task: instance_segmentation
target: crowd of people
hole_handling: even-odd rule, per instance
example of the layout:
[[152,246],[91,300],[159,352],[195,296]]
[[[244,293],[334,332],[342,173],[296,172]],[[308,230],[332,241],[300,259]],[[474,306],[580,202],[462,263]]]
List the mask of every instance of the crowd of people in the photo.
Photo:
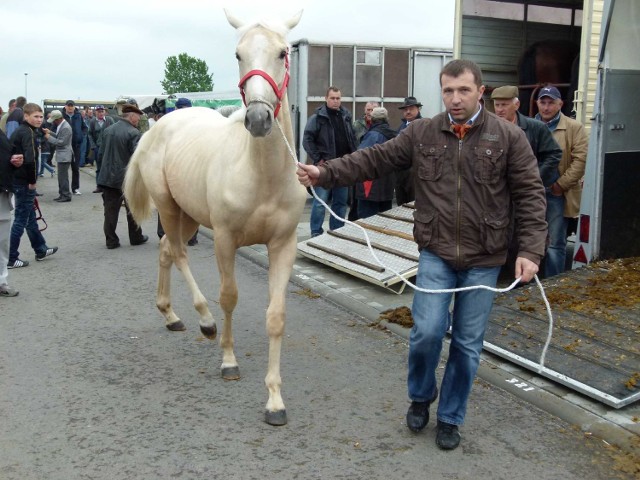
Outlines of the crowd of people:
[[[541,265],[547,277],[564,271],[569,220],[578,214],[580,184],[585,168],[587,139],[581,124],[561,114],[562,100],[558,88],[548,84],[537,93],[538,114],[535,120],[520,113],[517,86],[496,87],[485,104],[482,72],[476,63],[466,60],[450,61],[440,73],[441,98],[446,110],[432,118],[420,117],[421,103],[414,97],[404,98],[402,123],[395,132],[389,128],[387,110],[367,102],[363,118],[353,123],[350,112],[341,105],[341,90],[334,85],[328,89],[324,103],[307,121],[303,145],[310,161],[306,164],[299,163],[298,176],[302,186],[313,186],[319,198],[330,200],[332,209],[344,219],[348,189],[354,184],[358,213],[361,218],[391,208],[394,194],[398,205],[414,201],[414,237],[420,252],[416,283],[420,289],[441,290],[482,286],[494,288],[505,262],[512,273],[524,283],[531,281]],[[459,428],[464,422],[469,396],[477,370],[485,331],[495,294],[488,289],[471,289],[454,294],[415,292],[411,309],[414,323],[410,336],[407,387],[411,403],[406,415],[407,428],[418,433],[428,425],[430,405],[440,396],[437,410],[436,445],[444,451],[457,448],[461,440]],[[311,218],[311,236],[323,234],[324,209],[314,197]],[[446,332],[451,331],[449,354],[439,389],[435,378]],[[333,230],[344,223],[332,217],[328,226]],[[511,252],[514,264],[506,263]]]
[[[122,185],[126,168],[140,138],[163,114],[159,114],[150,119],[139,109],[135,99],[124,99],[117,102],[117,114],[109,115],[104,105],[78,107],[74,100],[67,100],[62,110],[54,109],[45,116],[41,107],[21,96],[9,101],[8,111],[0,114],[0,296],[8,297],[17,296],[19,292],[8,285],[8,270],[30,266],[18,249],[25,231],[38,262],[58,252],[58,246],[49,247],[37,224],[36,212],[38,192],[37,181],[47,172],[58,180],[58,196],[52,200],[59,203],[71,202],[74,196],[80,195],[80,168],[95,168],[96,185],[93,192],[102,194],[104,209],[103,231],[107,249],[119,248],[120,242],[116,232],[120,208],[124,203],[127,215],[128,232],[131,245],[141,245],[149,240],[134,221],[123,196]],[[181,97],[176,103],[176,108],[191,107],[190,100]],[[197,232],[189,242],[189,246],[197,244]],[[159,220],[158,225],[159,238],[164,234]]]

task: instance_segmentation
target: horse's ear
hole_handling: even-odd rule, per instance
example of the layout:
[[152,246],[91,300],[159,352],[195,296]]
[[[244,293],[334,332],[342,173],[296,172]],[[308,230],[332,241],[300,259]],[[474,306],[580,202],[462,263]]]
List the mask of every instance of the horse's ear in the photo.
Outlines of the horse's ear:
[[287,21],[285,22],[285,26],[290,30],[294,28],[299,22],[301,18],[303,11],[304,10],[300,10],[300,11]]
[[224,13],[225,13],[227,19],[231,26],[237,29],[243,26],[245,24],[242,22],[234,16],[226,9],[224,9]]

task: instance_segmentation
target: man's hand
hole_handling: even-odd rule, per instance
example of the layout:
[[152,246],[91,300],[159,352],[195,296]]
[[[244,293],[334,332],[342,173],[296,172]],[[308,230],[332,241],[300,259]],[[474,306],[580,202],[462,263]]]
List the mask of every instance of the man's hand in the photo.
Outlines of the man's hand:
[[523,257],[517,257],[515,265],[515,278],[523,277],[521,279],[521,283],[526,283],[532,280],[535,275],[538,271],[538,265],[531,261]]
[[29,190],[36,190],[37,186],[35,183],[33,184],[29,184],[28,187]]
[[560,196],[564,195],[564,191],[557,182],[553,184],[552,183],[551,190],[550,188],[552,195],[556,196]]
[[299,182],[306,187],[313,186],[317,184],[320,173],[320,171],[317,166],[312,165],[308,165],[298,162],[298,168],[296,172]]
[[17,168],[21,166],[23,163],[23,155],[21,154],[16,154],[11,156],[10,162],[13,166]]

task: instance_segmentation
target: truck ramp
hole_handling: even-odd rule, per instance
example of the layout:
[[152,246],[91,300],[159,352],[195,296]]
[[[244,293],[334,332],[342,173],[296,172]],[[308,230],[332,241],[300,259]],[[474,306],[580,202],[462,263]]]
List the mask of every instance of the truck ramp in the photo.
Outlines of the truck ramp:
[[357,227],[345,224],[342,228],[337,229],[298,243],[298,252],[304,256],[400,294],[404,290],[405,284],[391,269],[395,270],[405,279],[414,276],[417,271],[419,254],[413,238],[413,202],[355,222],[366,230],[377,257],[389,268],[381,267],[372,256],[366,242],[363,232]]
[[[546,355],[545,366],[540,374],[612,407],[621,408],[640,399],[640,286],[640,258],[633,258],[598,262],[542,281],[552,309],[554,324],[552,340]],[[539,360],[548,332],[548,320],[545,307],[537,286],[532,284],[497,296],[485,337],[485,349],[537,373]]]

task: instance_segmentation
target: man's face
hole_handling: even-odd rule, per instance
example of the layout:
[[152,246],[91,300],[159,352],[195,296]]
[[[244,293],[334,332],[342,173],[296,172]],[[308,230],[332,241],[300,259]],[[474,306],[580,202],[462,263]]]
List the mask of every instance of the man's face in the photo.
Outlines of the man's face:
[[466,69],[462,74],[457,77],[445,75],[441,75],[441,89],[443,102],[447,111],[456,122],[463,123],[469,120],[477,111],[479,102],[481,98],[485,88],[484,86],[477,87],[473,74]]
[[562,100],[556,100],[546,96],[537,100],[538,107],[540,116],[544,122],[548,122],[554,118],[558,113],[561,109],[563,104]]
[[65,105],[65,111],[68,115],[72,116],[75,110],[75,106],[73,105]]
[[405,108],[404,108],[402,114],[403,112],[403,118],[408,122],[410,122],[416,119],[419,113],[419,107],[415,106],[409,106]]
[[139,114],[132,112],[130,112],[128,118],[131,124],[135,127],[137,127],[141,116]]
[[339,91],[333,91],[333,90],[328,92],[326,99],[327,107],[331,109],[337,110],[340,108],[341,102],[341,92]]
[[87,110],[86,111],[86,117],[88,118],[92,118],[93,116],[93,110],[89,110],[91,109]]
[[372,103],[367,103],[365,106],[364,112],[365,118],[368,122],[369,121],[371,120],[371,116],[373,109],[378,105],[376,105]]
[[41,126],[43,122],[44,118],[44,116],[43,112],[34,112],[30,114],[24,114],[24,120],[30,125],[35,128],[37,128]]
[[494,110],[496,115],[506,120],[511,122],[515,122],[516,117],[516,113],[518,109],[520,104],[519,100],[515,99],[494,99]]
[[100,120],[104,119],[105,115],[105,110],[101,109],[97,110],[96,111],[96,117]]

